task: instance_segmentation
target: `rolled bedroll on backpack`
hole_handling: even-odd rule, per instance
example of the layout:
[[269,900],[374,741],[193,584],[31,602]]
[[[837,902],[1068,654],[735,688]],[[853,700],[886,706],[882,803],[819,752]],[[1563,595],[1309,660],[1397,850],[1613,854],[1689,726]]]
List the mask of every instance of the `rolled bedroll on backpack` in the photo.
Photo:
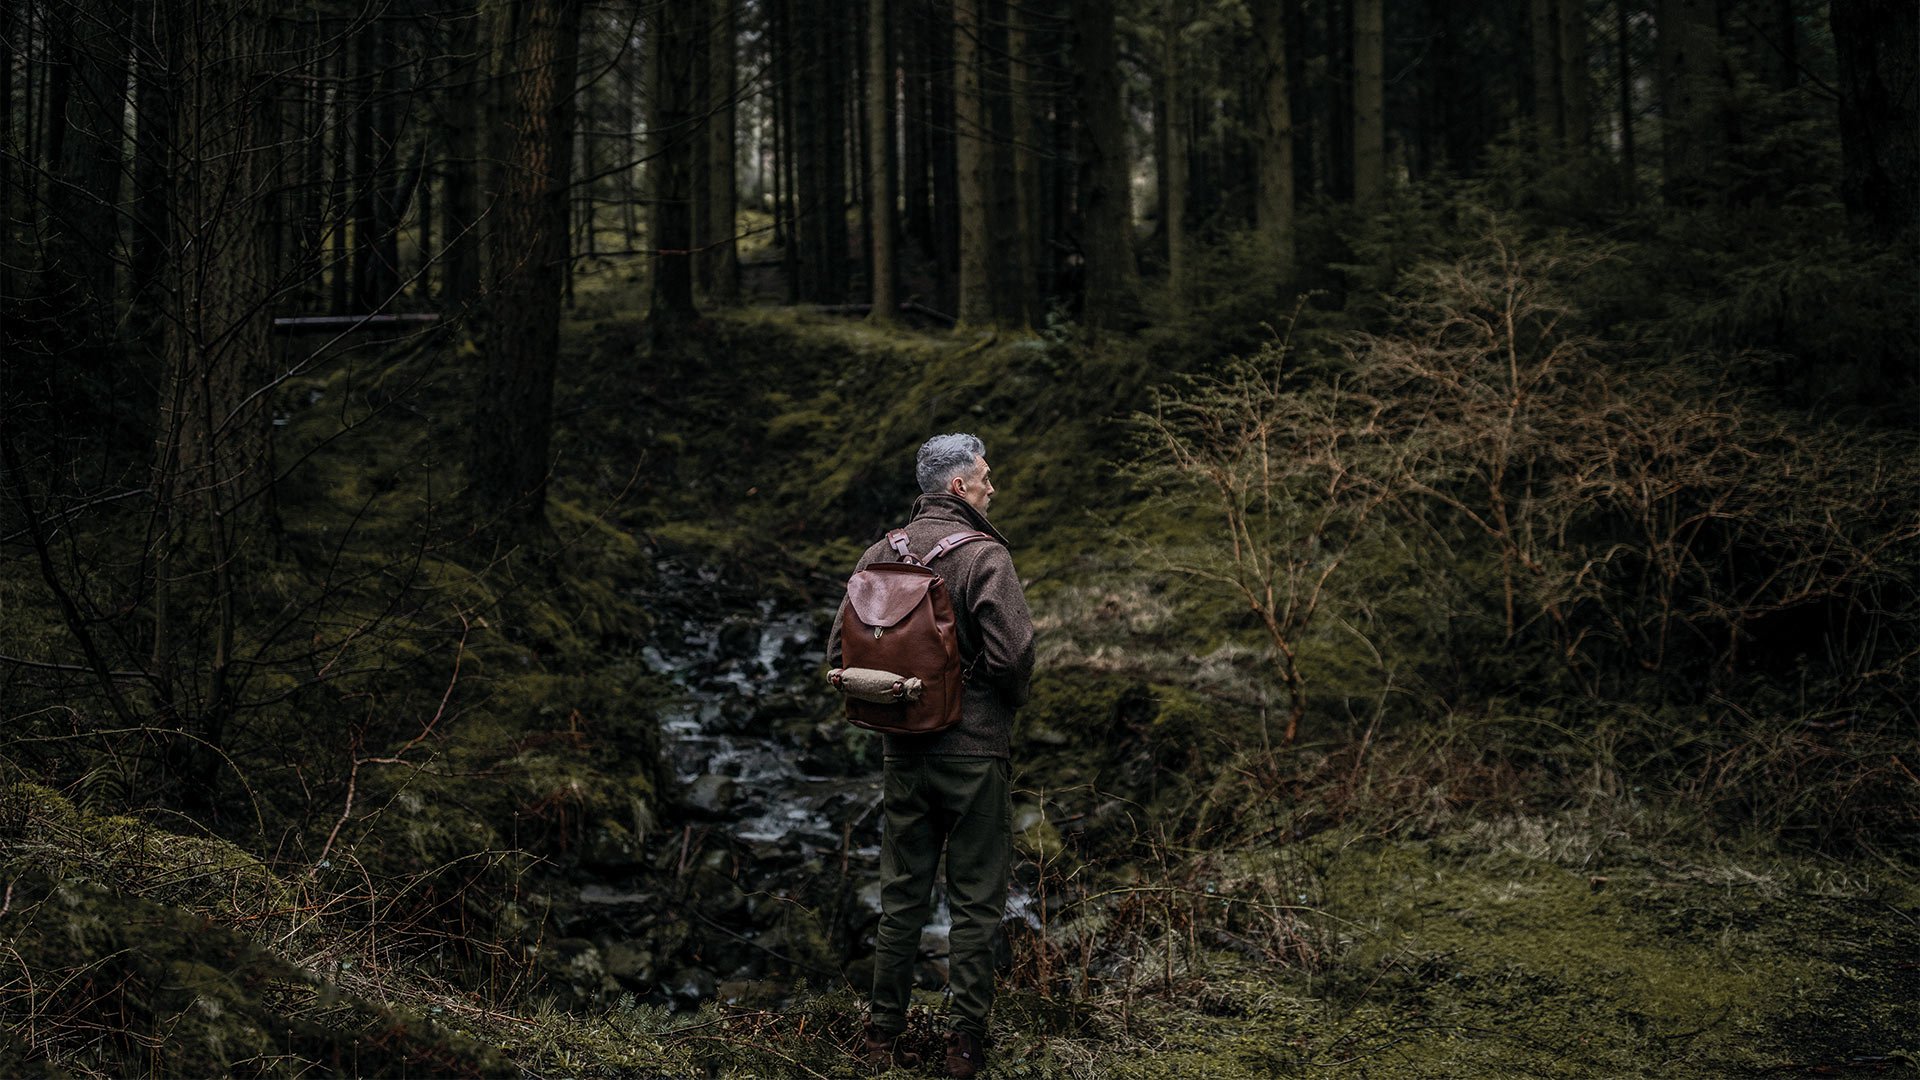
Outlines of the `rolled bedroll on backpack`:
[[829,672],[829,679],[834,686],[848,696],[859,700],[885,704],[918,701],[923,694],[924,685],[921,679],[878,669],[853,667],[855,668],[835,668]]

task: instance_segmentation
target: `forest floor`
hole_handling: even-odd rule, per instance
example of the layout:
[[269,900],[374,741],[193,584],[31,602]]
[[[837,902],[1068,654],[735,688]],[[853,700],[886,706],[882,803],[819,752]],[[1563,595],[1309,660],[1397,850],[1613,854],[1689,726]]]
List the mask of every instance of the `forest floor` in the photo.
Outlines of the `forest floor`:
[[[1111,459],[1116,408],[1136,407],[1152,363],[1115,361],[1095,410],[1070,393],[1034,400],[1021,381],[1075,363],[1038,337],[956,338],[944,332],[883,331],[847,319],[749,313],[705,328],[729,347],[642,378],[659,395],[652,460],[676,459],[657,490],[630,495],[635,527],[664,543],[702,547],[714,556],[759,550],[767,532],[788,535],[793,578],[830,584],[860,545],[861,513],[885,519],[904,489],[891,477],[926,431],[970,424],[987,436],[1000,485],[995,517],[1010,534],[1049,648],[1015,740],[1022,881],[1066,896],[1014,941],[995,1021],[993,1076],[1055,1077],[1920,1075],[1920,874],[1897,858],[1820,856],[1767,835],[1743,836],[1610,773],[1602,754],[1522,767],[1499,757],[1497,725],[1453,717],[1443,738],[1365,745],[1359,723],[1321,722],[1296,749],[1256,749],[1260,722],[1242,707],[1195,697],[1153,650],[1187,657],[1218,641],[1168,629],[1194,612],[1192,596],[1139,578],[1102,542],[1116,511]],[[587,1075],[849,1076],[860,1022],[859,972],[844,985],[809,988],[773,1007],[713,1002],[691,1018],[615,1010],[579,1016],[574,1034],[515,1041],[522,1050],[570,1044],[565,1070]],[[937,1063],[938,992],[925,991],[908,1040]],[[917,374],[912,386],[877,375],[905,369]],[[593,332],[620,339],[617,319]]]
[[[992,1075],[1007,1077],[1663,1077],[1915,1075],[1920,895],[1909,876],[1763,852],[1677,851],[1590,821],[1514,816],[1466,822],[1422,840],[1330,835],[1266,857],[1282,862],[1317,861],[1315,923],[1326,931],[1322,952],[1309,966],[1264,956],[1223,932],[1124,989],[1042,992],[1014,971],[996,1009]],[[846,1076],[863,1074],[845,1054],[859,1032],[859,998],[843,990],[803,996],[778,1011],[714,1005],[690,1020],[667,1023],[636,1040],[616,1016],[580,1017],[568,1066],[580,1075]],[[937,1060],[937,1000],[929,993],[908,1044]]]
[[[873,528],[905,510],[911,450],[930,432],[968,426],[986,436],[996,479],[995,521],[1009,534],[1044,638],[1034,698],[1015,732],[1018,870],[1031,918],[1010,924],[988,1075],[1006,1077],[1920,1076],[1920,872],[1906,855],[1838,854],[1732,821],[1639,781],[1609,755],[1608,729],[1571,730],[1485,702],[1415,723],[1380,723],[1369,662],[1325,653],[1321,696],[1297,746],[1276,746],[1265,711],[1241,690],[1259,681],[1258,656],[1232,607],[1141,569],[1134,537],[1191,536],[1204,525],[1143,513],[1118,468],[1127,415],[1165,375],[1151,343],[1095,360],[1050,337],[881,329],[827,316],[751,310],[709,318],[650,348],[618,277],[584,283],[563,353],[553,519],[599,545],[554,572],[556,598],[506,665],[471,662],[498,702],[524,701],[613,665],[610,622],[658,623],[651,589],[662,556],[699,562],[795,611],[824,603]],[[714,993],[677,1012],[592,971],[585,992],[564,993],[565,971],[484,996],[397,965],[329,957],[323,971],[279,945],[225,939],[194,927],[247,925],[216,895],[166,888],[64,932],[72,949],[151,925],[179,937],[186,952],[140,977],[189,991],[180,1012],[218,1053],[223,1022],[258,1024],[257,995],[285,1016],[286,1054],[342,1072],[561,1077],[841,1077],[868,1074],[848,1056],[862,1025],[858,931],[812,912],[819,940],[781,944],[828,957],[837,977],[795,969],[762,974],[763,1001]],[[82,834],[104,851],[155,850],[152,835],[45,800],[11,805],[0,831],[15,870]],[[653,803],[633,865],[686,863],[687,793],[641,791]],[[47,1048],[66,1045],[68,1071],[89,1072],[44,1009],[0,1043],[0,1071],[43,1073]],[[822,702],[790,721],[817,753],[873,769],[872,749]],[[921,990],[907,1040],[937,1063],[938,991]],[[292,1043],[343,1011],[368,1035],[347,1048]],[[475,772],[486,789],[413,788],[461,806],[500,797],[497,766]],[[627,795],[601,789],[579,799],[581,821],[620,813]],[[618,757],[570,772],[592,790],[618,786]],[[78,905],[74,885],[55,882],[7,902]],[[572,726],[538,747],[544,763],[592,734]],[[474,729],[513,747],[500,763],[530,761],[533,739]],[[700,952],[699,932],[667,907],[678,950]],[[752,895],[759,870],[735,856],[730,888]],[[411,810],[415,833],[454,829]],[[390,1060],[405,1028],[423,1049]],[[526,907],[556,883],[524,879]],[[621,587],[586,579],[617,561]]]

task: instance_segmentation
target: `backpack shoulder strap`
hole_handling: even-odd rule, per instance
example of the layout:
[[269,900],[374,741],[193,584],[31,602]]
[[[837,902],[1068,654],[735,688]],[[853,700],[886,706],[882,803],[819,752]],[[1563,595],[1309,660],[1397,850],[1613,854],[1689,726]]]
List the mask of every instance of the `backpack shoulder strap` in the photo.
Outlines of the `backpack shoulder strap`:
[[930,564],[957,547],[979,540],[991,540],[992,536],[980,531],[969,530],[948,535],[939,541],[925,556],[924,563]]
[[889,544],[901,561],[916,565],[924,565],[921,560],[912,555],[910,551],[908,535],[903,529],[896,529],[888,532],[886,538]]

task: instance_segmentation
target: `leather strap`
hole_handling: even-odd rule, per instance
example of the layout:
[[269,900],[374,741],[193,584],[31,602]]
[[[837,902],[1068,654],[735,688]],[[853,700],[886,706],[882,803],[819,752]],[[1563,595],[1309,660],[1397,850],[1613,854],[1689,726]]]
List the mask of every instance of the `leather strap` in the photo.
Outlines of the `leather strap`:
[[891,547],[902,561],[919,565],[921,561],[910,553],[908,536],[904,530],[896,529],[887,533],[887,539]]
[[973,530],[965,530],[948,535],[935,544],[924,557],[916,557],[910,551],[908,534],[902,529],[894,529],[885,534],[887,541],[901,561],[916,565],[927,566],[959,546],[979,540],[993,540],[989,534]]
[[977,540],[992,540],[991,536],[982,532],[969,530],[951,534],[943,538],[929,551],[924,560],[925,564],[930,564],[955,548]]

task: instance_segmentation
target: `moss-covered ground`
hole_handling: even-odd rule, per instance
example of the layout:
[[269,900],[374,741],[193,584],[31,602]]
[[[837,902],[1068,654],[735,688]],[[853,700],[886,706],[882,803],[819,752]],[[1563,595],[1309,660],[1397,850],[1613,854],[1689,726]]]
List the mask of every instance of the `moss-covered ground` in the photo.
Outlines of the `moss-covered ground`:
[[[1072,337],[878,328],[836,316],[756,309],[715,314],[652,346],[619,279],[584,280],[562,357],[550,537],[506,552],[420,545],[407,585],[464,613],[464,629],[416,618],[385,634],[391,689],[362,678],[350,700],[399,702],[387,752],[362,754],[353,804],[341,809],[343,775],[280,823],[305,862],[157,818],[123,818],[14,776],[1,797],[3,1073],[850,1077],[861,1017],[853,981],[814,975],[768,1000],[672,1013],[620,988],[569,994],[544,896],[582,866],[642,874],[686,856],[651,717],[664,688],[636,660],[660,623],[701,601],[661,591],[660,561],[708,567],[789,608],[826,602],[857,551],[908,506],[912,449],[930,433],[960,428],[985,437],[996,470],[995,522],[1010,536],[1042,633],[1041,669],[1015,735],[1019,873],[1031,917],[1011,932],[991,1072],[1004,1078],[1920,1075],[1920,872],[1897,842],[1815,849],[1761,815],[1745,823],[1650,776],[1653,734],[1594,707],[1411,695],[1425,664],[1418,633],[1395,634],[1430,597],[1411,555],[1377,551],[1353,571],[1376,597],[1320,624],[1304,643],[1317,680],[1302,740],[1283,747],[1261,630],[1231,598],[1158,569],[1154,551],[1207,539],[1212,526],[1130,475],[1129,417],[1167,380],[1207,359],[1168,335],[1087,347]],[[419,424],[370,430],[329,450],[313,416],[296,414],[288,438],[318,447],[282,494],[295,563],[350,529],[389,530],[395,551],[417,542],[425,477],[452,475],[461,414],[458,382],[427,373],[400,395]],[[0,617],[22,643],[59,636],[31,588],[7,582]],[[368,395],[336,367],[295,388],[349,410]],[[348,608],[378,606],[384,541],[374,540]],[[933,1051],[939,999],[924,995],[908,1042]],[[383,499],[412,509],[365,515]]]

